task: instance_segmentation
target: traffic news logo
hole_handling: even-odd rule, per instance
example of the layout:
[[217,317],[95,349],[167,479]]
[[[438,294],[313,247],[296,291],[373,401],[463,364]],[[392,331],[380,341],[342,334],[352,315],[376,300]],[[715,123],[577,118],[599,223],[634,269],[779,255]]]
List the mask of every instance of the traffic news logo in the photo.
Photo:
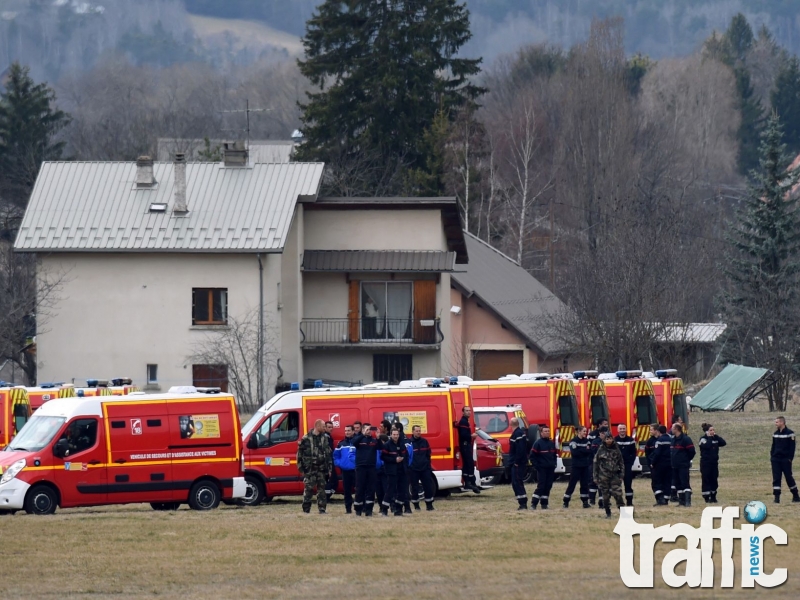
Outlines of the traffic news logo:
[[[753,588],[757,582],[760,587],[770,588],[778,586],[786,582],[788,575],[787,568],[776,568],[770,573],[764,573],[765,539],[772,539],[776,545],[786,545],[788,541],[786,531],[773,524],[761,524],[757,528],[752,524],[744,524],[739,528],[734,527],[734,520],[739,518],[739,507],[710,507],[703,510],[699,529],[684,523],[655,527],[651,524],[637,523],[634,519],[632,507],[622,507],[620,518],[613,532],[620,537],[620,575],[625,585],[630,588],[654,588],[654,549],[657,542],[675,543],[682,536],[687,542],[686,548],[674,549],[667,553],[661,565],[661,575],[667,585],[676,589],[686,584],[690,587],[714,588],[715,567],[712,558],[714,540],[720,540],[721,578],[721,588],[734,588],[735,570],[733,554],[735,540],[740,540],[741,550],[741,588]],[[634,544],[635,536],[639,536],[639,573],[635,571],[634,558],[635,548]],[[675,574],[676,566],[685,561],[686,565],[685,575]],[[719,527],[713,526],[718,519]]]

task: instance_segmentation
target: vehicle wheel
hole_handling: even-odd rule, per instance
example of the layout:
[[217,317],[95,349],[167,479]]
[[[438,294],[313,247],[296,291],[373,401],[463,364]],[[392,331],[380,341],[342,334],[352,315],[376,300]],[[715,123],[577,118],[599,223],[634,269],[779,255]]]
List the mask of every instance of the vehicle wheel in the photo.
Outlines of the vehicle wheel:
[[175,511],[180,507],[180,503],[150,503],[152,509],[158,511]]
[[535,468],[528,468],[525,478],[523,479],[524,483],[538,483],[538,476]]
[[221,496],[219,488],[214,482],[205,480],[195,483],[192,487],[189,496],[188,502],[190,507],[195,510],[209,510],[217,508],[221,500]]
[[246,491],[245,497],[238,499],[238,504],[243,506],[254,507],[258,505],[264,501],[266,494],[265,486],[259,478],[253,475],[245,475]]
[[29,490],[25,500],[24,507],[27,514],[44,515],[53,514],[56,510],[58,501],[56,492],[50,487],[39,483]]
[[488,485],[495,486],[499,484],[502,480],[502,474],[486,477],[481,478],[481,485]]

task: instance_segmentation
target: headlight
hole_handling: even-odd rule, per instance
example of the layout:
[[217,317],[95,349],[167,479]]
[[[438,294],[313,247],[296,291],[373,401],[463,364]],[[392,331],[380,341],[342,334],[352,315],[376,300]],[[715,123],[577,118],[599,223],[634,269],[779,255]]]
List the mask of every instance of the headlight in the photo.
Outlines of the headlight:
[[14,463],[5,471],[0,479],[0,485],[4,484],[8,482],[14,478],[20,471],[26,467],[26,463],[25,459],[20,459]]

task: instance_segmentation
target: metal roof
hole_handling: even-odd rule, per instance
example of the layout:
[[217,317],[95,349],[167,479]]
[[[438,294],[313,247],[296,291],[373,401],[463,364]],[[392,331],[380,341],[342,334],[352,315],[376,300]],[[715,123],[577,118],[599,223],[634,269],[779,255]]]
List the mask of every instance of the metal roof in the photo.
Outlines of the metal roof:
[[678,343],[711,344],[715,343],[725,330],[727,325],[723,323],[687,323],[685,324],[667,324],[664,331],[659,340],[664,343]]
[[304,252],[302,267],[304,271],[370,272],[449,272],[453,271],[456,257],[456,252],[434,251],[348,251],[308,250]]
[[[156,185],[148,190],[135,187],[136,162],[44,162],[38,176],[16,240],[15,249],[23,251],[109,251],[127,252],[162,251],[185,252],[279,252],[283,248],[297,201],[314,198],[318,192],[324,163],[257,164],[251,167],[228,168],[216,163],[190,163],[186,165],[186,195],[189,212],[184,215],[173,215],[174,193],[173,163],[154,163]],[[167,203],[167,209],[160,213],[150,212],[150,204]]]
[[545,354],[559,353],[560,349],[556,342],[545,339],[536,324],[536,318],[563,310],[565,305],[542,284],[515,261],[469,233],[465,232],[466,245],[469,255],[469,264],[460,272],[451,274],[451,280],[466,296],[477,298],[480,303],[493,312],[509,327],[515,330],[526,342],[539,349]]
[[[249,164],[266,163],[290,163],[291,154],[296,144],[290,140],[250,140],[249,145]],[[173,160],[176,152],[185,152],[187,162],[192,162],[196,160],[198,152],[206,149],[205,139],[177,138],[159,138],[157,142],[157,150],[156,159],[160,162],[169,162]],[[214,139],[209,141],[211,150],[218,147],[221,153],[224,140]]]

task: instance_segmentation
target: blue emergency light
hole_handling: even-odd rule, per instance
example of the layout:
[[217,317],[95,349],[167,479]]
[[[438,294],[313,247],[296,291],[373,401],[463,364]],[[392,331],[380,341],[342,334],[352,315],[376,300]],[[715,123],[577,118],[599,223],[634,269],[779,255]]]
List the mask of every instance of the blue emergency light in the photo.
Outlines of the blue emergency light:
[[584,370],[580,371],[573,371],[573,378],[577,379],[598,378],[598,371],[594,370]]
[[98,379],[87,379],[87,387],[94,388],[98,387]]
[[84,390],[80,389],[78,389],[76,393],[77,397],[84,397]]
[[300,386],[298,382],[292,382],[290,386],[290,391],[298,391],[300,390]]
[[453,376],[449,377],[449,383],[450,385],[454,385],[458,384],[458,377],[456,376]]
[[41,383],[39,387],[43,389],[51,389],[56,387],[56,384],[52,383]]
[[643,371],[639,370],[628,370],[624,371],[617,371],[615,374],[617,378],[621,379],[641,377]]
[[677,375],[677,369],[665,369],[661,370],[657,370],[654,375],[658,378],[664,378],[673,377]]
[[315,380],[314,385],[315,388],[322,388],[323,386],[323,380],[319,379],[317,380]]

